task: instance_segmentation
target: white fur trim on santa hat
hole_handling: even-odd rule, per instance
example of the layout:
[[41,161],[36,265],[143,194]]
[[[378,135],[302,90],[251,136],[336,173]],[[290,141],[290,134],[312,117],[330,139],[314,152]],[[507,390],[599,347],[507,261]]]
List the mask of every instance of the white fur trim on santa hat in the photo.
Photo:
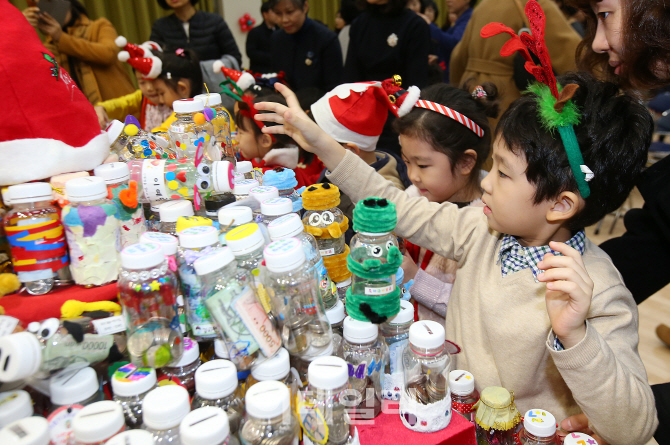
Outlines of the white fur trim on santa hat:
[[161,52],[162,54],[163,50],[162,47],[157,42],[151,41],[147,41],[143,43],[139,46],[153,53],[154,52]]
[[409,113],[414,107],[418,101],[420,97],[420,89],[415,86],[410,86],[408,89],[401,106],[399,107],[398,112],[398,117],[402,117]]
[[66,173],[92,170],[103,162],[107,157],[110,151],[108,136],[104,131],[81,147],[73,147],[59,140],[42,138],[20,139],[0,142],[0,158],[4,160],[0,165],[0,185],[10,185],[49,178],[55,175]]
[[238,87],[244,91],[251,87],[252,86],[256,84],[255,79],[251,74],[247,72],[243,72],[239,79],[236,83],[237,83]]
[[128,51],[120,51],[117,56],[118,60],[122,62],[126,62],[130,59],[130,55]]
[[119,36],[115,39],[115,43],[118,47],[122,48],[126,46],[128,42],[127,43],[127,39],[123,36]]
[[286,148],[275,148],[270,150],[263,159],[265,162],[266,166],[280,166],[291,169],[295,169],[297,167],[299,160],[299,150],[297,146],[291,146]]
[[155,79],[161,74],[162,70],[162,61],[158,57],[152,56],[151,57],[152,63],[150,72],[146,75],[144,77],[148,79]]

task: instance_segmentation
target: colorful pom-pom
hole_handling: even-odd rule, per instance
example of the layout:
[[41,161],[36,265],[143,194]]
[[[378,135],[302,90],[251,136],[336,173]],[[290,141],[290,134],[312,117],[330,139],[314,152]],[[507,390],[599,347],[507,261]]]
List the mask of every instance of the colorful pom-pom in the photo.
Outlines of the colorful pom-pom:
[[203,113],[207,121],[211,121],[216,115],[216,113],[214,109],[209,107],[206,107]]
[[198,125],[202,125],[206,123],[206,119],[204,114],[199,112],[200,113],[196,113],[193,118],[195,124]]
[[134,136],[138,134],[139,130],[139,129],[136,125],[132,124],[131,124],[124,126],[124,133],[129,136]]

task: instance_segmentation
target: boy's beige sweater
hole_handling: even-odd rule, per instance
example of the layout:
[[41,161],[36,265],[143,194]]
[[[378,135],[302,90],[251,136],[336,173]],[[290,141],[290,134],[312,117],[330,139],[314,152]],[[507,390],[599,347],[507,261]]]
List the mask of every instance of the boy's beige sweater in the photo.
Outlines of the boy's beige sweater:
[[426,198],[411,198],[384,179],[355,155],[347,153],[342,163],[327,177],[355,202],[370,196],[384,197],[395,203],[398,216],[397,234],[444,257],[457,260],[459,268],[450,299],[446,321],[446,336],[461,346],[463,351],[456,356],[452,369],[464,369],[473,373],[478,391],[490,386],[502,386],[514,392],[517,407],[522,414],[529,409],[545,409],[552,413],[559,422],[569,416],[582,412],[587,415],[595,431],[611,444],[645,444],[652,436],[658,424],[653,395],[647,380],[646,371],[638,353],[638,312],[634,301],[609,257],[598,247],[587,240],[583,258],[586,269],[595,284],[588,318],[586,337],[571,349],[555,352],[549,343],[551,328],[545,304],[546,284],[535,282],[530,268],[502,277],[498,256],[502,235],[490,229],[481,208],[467,207],[459,210],[456,205],[431,203]]

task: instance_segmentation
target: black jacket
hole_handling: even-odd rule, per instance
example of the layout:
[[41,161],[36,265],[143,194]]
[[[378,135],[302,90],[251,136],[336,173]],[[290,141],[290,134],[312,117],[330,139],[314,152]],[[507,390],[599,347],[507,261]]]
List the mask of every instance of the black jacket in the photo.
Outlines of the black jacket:
[[158,42],[171,50],[179,48],[190,49],[195,51],[201,61],[219,59],[224,55],[231,55],[241,64],[241,54],[229,28],[221,16],[208,12],[198,11],[189,21],[189,36],[187,36],[182,23],[174,14],[156,20],[153,25],[150,40]]
[[274,72],[284,71],[288,83],[294,91],[312,87],[318,88],[324,92],[328,91],[340,84],[343,67],[341,48],[336,34],[325,26],[310,19],[306,18],[302,28],[294,34],[289,35],[284,30],[279,30],[272,35],[272,51]]
[[256,73],[260,73],[264,74],[273,72],[272,57],[272,36],[276,29],[270,29],[264,22],[248,32],[246,42],[246,53],[250,61],[250,70]]

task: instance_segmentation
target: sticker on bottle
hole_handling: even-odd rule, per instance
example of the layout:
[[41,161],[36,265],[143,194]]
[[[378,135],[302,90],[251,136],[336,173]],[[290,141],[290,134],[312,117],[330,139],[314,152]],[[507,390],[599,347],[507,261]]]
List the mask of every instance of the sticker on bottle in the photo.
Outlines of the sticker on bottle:
[[169,195],[167,191],[164,176],[165,160],[151,160],[147,159],[143,161],[142,168],[142,184],[145,197],[151,201],[156,201],[169,199]]
[[124,316],[120,315],[116,316],[93,320],[92,319],[92,323],[98,335],[110,335],[120,333],[126,331],[126,324]]
[[82,405],[75,404],[73,405],[62,406],[49,415],[47,419],[49,432],[51,440],[50,445],[67,445],[71,434],[72,434],[72,422],[76,414],[84,408]]
[[[235,304],[239,297],[249,292],[253,298],[253,292],[249,286],[240,287],[239,285],[232,284],[208,297],[205,302],[207,308],[210,314],[228,337],[232,352],[231,359],[241,356],[243,357],[252,354],[258,350],[260,346],[236,311]],[[261,306],[260,310],[264,315],[265,313]]]
[[4,316],[0,316],[0,337],[12,334],[16,328],[20,320],[10,316],[6,316],[2,315]]
[[387,286],[381,287],[375,287],[373,288],[369,287],[365,287],[365,295],[385,295],[395,290],[395,283],[392,283]]
[[335,250],[334,248],[331,248],[327,249],[319,250],[321,256],[331,256],[335,254]]
[[318,408],[302,400],[298,400],[297,407],[297,411],[300,423],[304,432],[303,441],[304,444],[315,443],[320,445],[324,445],[328,440],[329,431],[324,416]]

